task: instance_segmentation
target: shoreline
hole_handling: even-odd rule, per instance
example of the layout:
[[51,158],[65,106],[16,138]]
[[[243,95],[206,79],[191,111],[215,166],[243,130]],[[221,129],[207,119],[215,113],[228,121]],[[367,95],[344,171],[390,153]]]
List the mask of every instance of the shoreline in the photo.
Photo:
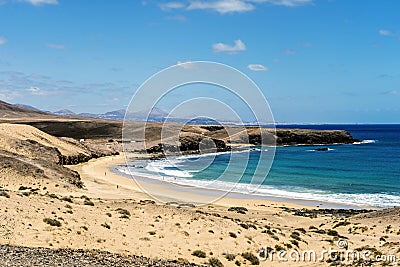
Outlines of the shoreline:
[[[134,178],[129,174],[117,170],[120,165],[114,165],[109,167],[110,171],[117,175],[133,181],[138,182],[144,187],[150,187],[154,186],[164,188],[164,190],[159,190],[166,195],[161,195],[155,199],[162,198],[166,198],[170,201],[186,201],[195,204],[192,200],[204,198],[211,199],[217,196],[223,195],[211,203],[217,204],[222,201],[223,203],[237,202],[237,200],[245,200],[257,202],[265,201],[277,203],[281,203],[285,205],[301,206],[310,208],[343,209],[354,209],[358,210],[367,209],[371,209],[368,207],[362,207],[354,205],[337,203],[322,201],[302,199],[298,199],[278,196],[249,194],[238,192],[230,192],[213,188],[209,189],[205,188],[187,185],[182,185],[159,180],[142,176],[136,176]],[[184,197],[188,195],[191,197]]]
[[[365,209],[378,209],[375,207],[363,207],[352,205],[322,201],[301,199],[297,199],[274,196],[266,196],[247,194],[236,192],[223,192],[223,197],[215,197],[221,195],[221,190],[201,188],[190,186],[184,186],[142,176],[136,176],[134,180],[129,174],[123,173],[118,170],[119,165],[126,163],[124,154],[118,156],[114,156],[97,159],[79,165],[70,167],[81,173],[82,179],[88,189],[97,197],[115,199],[126,198],[128,199],[149,198],[164,202],[184,202],[194,204],[204,204],[211,203],[226,206],[232,206],[245,204],[250,206],[269,205],[277,205],[300,208],[327,209],[354,209],[358,210]],[[146,193],[149,189],[152,192],[158,192],[155,196]],[[137,154],[138,161],[143,160],[143,155]],[[112,193],[112,188],[116,189],[116,193]]]

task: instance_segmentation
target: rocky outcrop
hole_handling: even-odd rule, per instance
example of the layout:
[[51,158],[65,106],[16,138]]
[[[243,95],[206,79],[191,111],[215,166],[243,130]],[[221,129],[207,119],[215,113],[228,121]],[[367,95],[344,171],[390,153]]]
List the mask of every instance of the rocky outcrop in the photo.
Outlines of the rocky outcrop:
[[215,150],[218,152],[229,150],[230,148],[223,140],[212,138],[204,138],[204,136],[199,136],[197,135],[192,137],[190,136],[181,137],[179,140],[180,142],[180,151],[199,151],[201,150],[205,152]]
[[351,135],[348,131],[340,130],[314,130],[292,129],[278,129],[276,132],[277,137],[276,141],[277,145],[302,145],[325,144],[350,144],[359,141],[351,136]]
[[351,136],[349,132],[342,130],[318,130],[296,129],[278,129],[253,127],[239,128],[233,136],[229,136],[227,131],[219,126],[201,126],[201,128],[207,130],[199,135],[198,131],[192,133],[185,128],[184,135],[179,138],[179,147],[170,144],[162,143],[147,149],[147,153],[166,153],[187,152],[202,153],[226,151],[231,149],[231,144],[250,145],[268,145],[272,146],[295,145],[337,144],[350,144],[359,141]]
[[94,157],[87,155],[83,154],[79,153],[81,154],[73,155],[61,155],[60,153],[58,164],[61,165],[74,165],[85,162],[89,161],[89,160]]
[[200,152],[204,153],[217,152],[227,151],[232,148],[226,144],[225,141],[217,139],[205,138],[197,135],[195,136],[187,136],[179,138],[179,146],[167,144],[160,143],[147,149],[147,153],[163,153],[167,154],[181,152]]

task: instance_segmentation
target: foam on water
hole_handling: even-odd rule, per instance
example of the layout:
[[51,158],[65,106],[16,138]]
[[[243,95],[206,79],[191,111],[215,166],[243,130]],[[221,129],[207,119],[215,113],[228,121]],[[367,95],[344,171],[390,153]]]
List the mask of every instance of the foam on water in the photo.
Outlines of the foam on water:
[[357,145],[362,144],[370,144],[375,143],[378,141],[376,140],[363,140],[359,142],[354,142],[353,144]]
[[182,170],[176,167],[176,165],[181,161],[177,160],[173,160],[175,161],[169,160],[156,160],[158,161],[153,161],[148,163],[145,168],[148,171],[157,173],[161,175],[173,176],[178,177],[187,177],[185,178],[193,177],[192,173],[197,171],[192,171]]
[[218,190],[243,194],[261,196],[293,199],[298,200],[306,200],[317,201],[340,204],[353,205],[363,207],[368,207],[387,208],[396,206],[400,206],[400,195],[392,195],[383,193],[379,194],[343,194],[345,193],[335,194],[330,192],[319,190],[311,190],[304,188],[282,188],[264,185],[256,186],[250,184],[238,183],[233,183],[225,181],[215,180],[204,180],[188,179],[183,176],[160,176],[152,174],[139,172],[133,168],[117,168],[120,172],[131,175],[136,175],[160,181],[169,182],[176,185],[189,186],[204,189]]

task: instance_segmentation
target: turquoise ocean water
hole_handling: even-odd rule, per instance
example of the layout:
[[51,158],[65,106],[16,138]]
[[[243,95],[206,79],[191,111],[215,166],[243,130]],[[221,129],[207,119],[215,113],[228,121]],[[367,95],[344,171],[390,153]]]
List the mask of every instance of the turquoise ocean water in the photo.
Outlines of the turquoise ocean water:
[[[254,187],[253,194],[298,199],[303,199],[353,205],[364,207],[387,207],[400,206],[400,125],[288,125],[279,127],[294,128],[335,129],[347,130],[356,138],[363,142],[346,145],[327,145],[328,151],[315,151],[322,146],[301,146],[277,147],[274,161],[267,177],[255,177],[263,183],[258,187]],[[235,161],[229,167],[229,171],[225,172],[231,157],[231,153],[222,153],[205,156],[188,156],[165,160],[152,161],[144,163],[144,168],[133,168],[132,173],[136,172],[157,179],[161,179],[179,184],[223,190],[230,190],[233,183],[239,180],[233,191],[240,192],[248,194],[249,185],[262,153],[272,153],[268,147],[255,147],[245,153],[235,153]],[[244,172],[235,166],[235,162],[247,162],[247,166]],[[218,179],[214,184],[208,182]]]

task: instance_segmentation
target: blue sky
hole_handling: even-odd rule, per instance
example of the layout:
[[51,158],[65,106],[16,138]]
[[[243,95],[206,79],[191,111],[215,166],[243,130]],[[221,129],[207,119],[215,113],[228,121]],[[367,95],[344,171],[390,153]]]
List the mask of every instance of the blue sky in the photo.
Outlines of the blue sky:
[[184,0],[169,1],[142,0],[0,0],[0,99],[8,102],[29,104],[45,110],[57,110],[67,108],[77,112],[94,112],[98,113],[125,108],[137,87],[157,71],[177,63],[196,60],[220,62],[231,66],[243,72],[256,82],[268,100],[277,122],[332,123],[400,123],[400,109],[400,1],[390,0]]

